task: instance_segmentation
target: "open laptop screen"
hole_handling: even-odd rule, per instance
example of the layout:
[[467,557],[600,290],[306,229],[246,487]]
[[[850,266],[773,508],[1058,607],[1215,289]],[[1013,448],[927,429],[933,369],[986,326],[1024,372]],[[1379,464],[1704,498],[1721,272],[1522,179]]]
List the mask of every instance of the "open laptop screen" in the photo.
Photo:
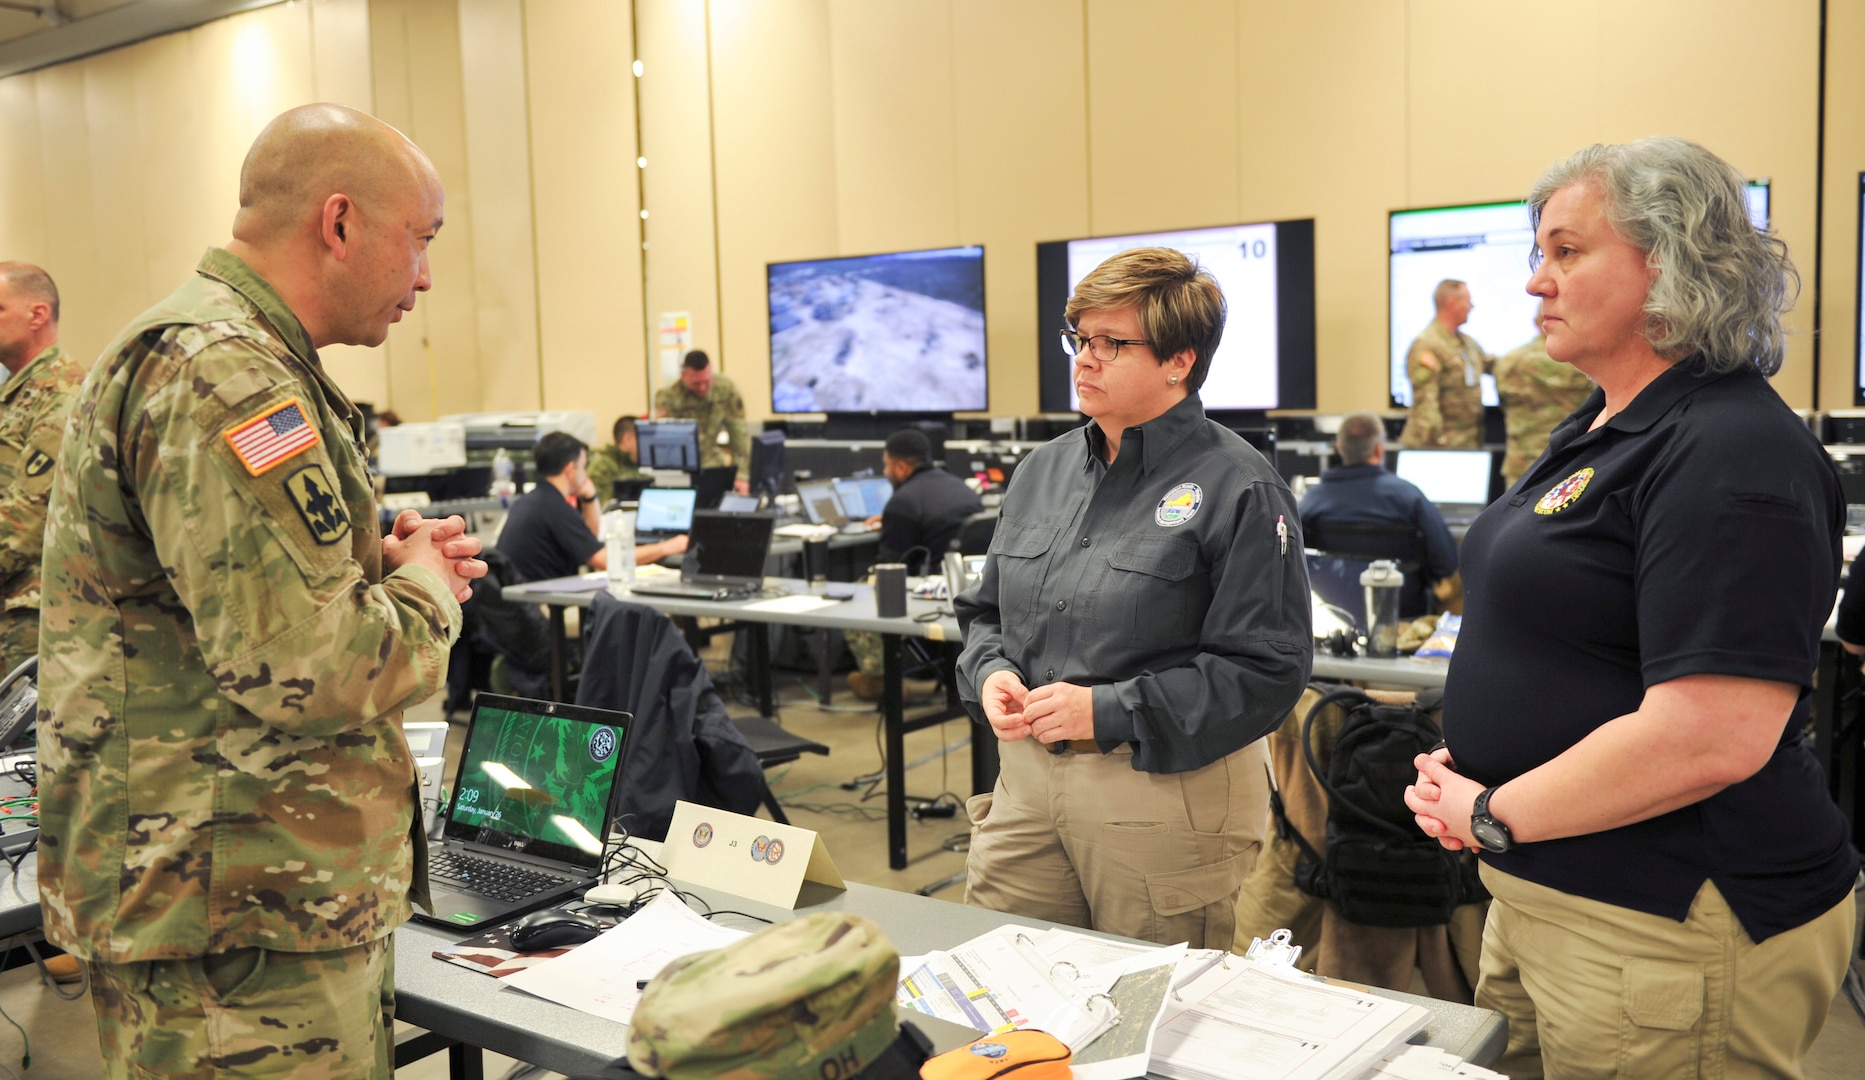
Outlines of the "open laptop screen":
[[862,519],[882,513],[893,492],[893,484],[885,477],[865,477],[856,479],[839,479],[834,481],[834,487],[848,516],[852,519]]
[[627,714],[481,693],[477,700],[445,826],[447,838],[592,867],[599,866],[610,804],[627,732]]
[[748,583],[761,580],[770,549],[774,520],[766,515],[738,514],[716,511],[697,511],[694,516],[686,558],[695,562],[693,581],[710,582],[731,579]]
[[796,487],[798,498],[811,524],[839,523],[848,517],[837,495],[833,483],[828,481],[799,482]]
[[1395,474],[1419,487],[1428,499],[1437,505],[1484,505],[1488,503],[1492,471],[1492,452],[1488,450],[1439,450],[1405,449],[1398,454]]
[[636,523],[636,531],[653,532],[684,532],[689,528],[697,500],[697,492],[691,488],[650,488],[640,491]]

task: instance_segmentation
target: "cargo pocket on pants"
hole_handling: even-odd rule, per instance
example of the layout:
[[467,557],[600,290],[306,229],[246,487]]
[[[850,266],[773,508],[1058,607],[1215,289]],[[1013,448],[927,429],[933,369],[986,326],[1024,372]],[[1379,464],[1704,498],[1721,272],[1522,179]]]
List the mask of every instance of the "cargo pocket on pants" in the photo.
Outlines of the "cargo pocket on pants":
[[1188,940],[1193,948],[1229,948],[1235,924],[1235,903],[1245,874],[1254,861],[1258,849],[1254,847],[1216,863],[1185,870],[1149,875],[1146,880],[1149,901],[1158,925],[1154,940],[1166,940],[1161,935],[1171,930],[1172,940]]
[[1619,1074],[1631,1077],[1694,1075],[1700,1062],[1700,1022],[1704,1008],[1705,978],[1700,965],[1628,956],[1623,963],[1622,984],[1623,1005],[1620,1045]]

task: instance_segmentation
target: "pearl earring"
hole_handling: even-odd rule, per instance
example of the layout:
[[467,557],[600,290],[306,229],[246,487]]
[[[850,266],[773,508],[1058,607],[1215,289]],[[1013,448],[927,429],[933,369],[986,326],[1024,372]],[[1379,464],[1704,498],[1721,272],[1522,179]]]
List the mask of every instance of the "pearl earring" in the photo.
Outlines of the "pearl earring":
[[1179,382],[1179,378],[1176,374],[1172,376],[1169,376],[1169,385],[1175,385]]

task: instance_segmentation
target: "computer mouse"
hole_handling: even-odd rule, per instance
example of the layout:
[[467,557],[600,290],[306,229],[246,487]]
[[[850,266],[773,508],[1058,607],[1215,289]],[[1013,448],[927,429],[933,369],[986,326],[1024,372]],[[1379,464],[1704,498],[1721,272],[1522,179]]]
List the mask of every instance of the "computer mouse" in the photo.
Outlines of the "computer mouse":
[[535,912],[520,919],[513,927],[510,934],[511,946],[519,952],[534,952],[570,946],[589,941],[605,929],[604,925],[588,915],[556,908],[551,908]]

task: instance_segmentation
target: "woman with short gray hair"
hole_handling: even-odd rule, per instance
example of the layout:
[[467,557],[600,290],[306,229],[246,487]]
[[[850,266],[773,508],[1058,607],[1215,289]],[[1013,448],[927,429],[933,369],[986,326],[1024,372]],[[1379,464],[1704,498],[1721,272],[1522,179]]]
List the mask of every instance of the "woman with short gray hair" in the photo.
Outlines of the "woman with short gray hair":
[[1543,300],[1548,355],[1593,377],[1600,389],[1553,432],[1546,453],[1471,527],[1462,550],[1465,620],[1445,688],[1445,749],[1418,759],[1419,778],[1406,797],[1422,828],[1450,848],[1478,848],[1491,905],[1476,1000],[1508,1017],[1511,1040],[1500,1069],[1513,1076],[1798,1076],[1851,956],[1857,855],[1803,736],[1823,624],[1834,603],[1844,512],[1836,472],[1815,438],[1766,381],[1784,357],[1782,315],[1797,282],[1783,243],[1749,221],[1740,173],[1700,146],[1677,138],[1586,148],[1552,167],[1530,194],[1537,264],[1527,290]]

